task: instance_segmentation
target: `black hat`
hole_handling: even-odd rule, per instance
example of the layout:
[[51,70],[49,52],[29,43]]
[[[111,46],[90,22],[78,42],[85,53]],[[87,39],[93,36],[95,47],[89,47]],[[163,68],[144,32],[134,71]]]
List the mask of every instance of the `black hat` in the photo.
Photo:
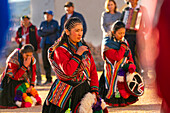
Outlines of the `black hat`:
[[71,2],[66,2],[64,6],[65,7],[74,7],[74,4]]
[[31,18],[26,15],[25,15],[21,17],[21,20],[24,20],[25,18],[29,19]]

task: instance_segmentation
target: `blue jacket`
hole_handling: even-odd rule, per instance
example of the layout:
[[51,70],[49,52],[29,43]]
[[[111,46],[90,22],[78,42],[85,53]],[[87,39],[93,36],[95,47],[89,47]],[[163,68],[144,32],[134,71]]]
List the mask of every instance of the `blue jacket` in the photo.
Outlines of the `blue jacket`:
[[[77,17],[82,21],[83,25],[83,36],[82,36],[84,39],[84,36],[87,30],[86,23],[84,18],[81,14],[74,11],[72,16],[70,17]],[[66,14],[62,16],[60,23],[60,37],[64,29],[64,23],[66,22],[67,18]]]
[[42,36],[41,45],[40,43],[41,48],[44,48],[44,44],[45,45],[47,41],[46,41],[47,39],[49,43],[47,44],[53,44],[55,41],[56,40],[59,38],[59,30],[60,32],[58,22],[56,20],[52,20],[49,22],[45,21],[41,22],[40,29],[39,27],[38,34],[41,38]]

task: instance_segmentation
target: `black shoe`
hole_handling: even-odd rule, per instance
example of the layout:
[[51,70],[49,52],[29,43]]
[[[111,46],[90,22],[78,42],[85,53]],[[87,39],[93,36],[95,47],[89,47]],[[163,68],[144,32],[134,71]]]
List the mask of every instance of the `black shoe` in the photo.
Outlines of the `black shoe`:
[[42,85],[45,86],[51,86],[52,84],[52,82],[47,81]]

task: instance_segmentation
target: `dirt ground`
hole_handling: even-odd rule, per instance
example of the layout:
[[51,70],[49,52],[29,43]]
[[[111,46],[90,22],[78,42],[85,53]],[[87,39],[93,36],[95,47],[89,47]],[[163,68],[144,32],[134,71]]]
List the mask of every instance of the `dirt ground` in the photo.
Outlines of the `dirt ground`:
[[[139,97],[139,101],[133,104],[126,107],[114,107],[108,106],[109,113],[160,113],[161,101],[161,99],[156,95],[156,91],[155,84],[154,86],[153,80],[147,79],[145,79],[145,92],[143,96]],[[0,113],[41,113],[42,109],[42,105],[38,105],[30,108],[26,108],[10,109],[0,109]],[[39,94],[42,99],[43,103],[45,99],[50,88],[50,86],[36,86],[37,91],[38,89]],[[43,75],[43,82],[45,81],[45,77]],[[55,80],[55,76],[53,76],[53,80]]]

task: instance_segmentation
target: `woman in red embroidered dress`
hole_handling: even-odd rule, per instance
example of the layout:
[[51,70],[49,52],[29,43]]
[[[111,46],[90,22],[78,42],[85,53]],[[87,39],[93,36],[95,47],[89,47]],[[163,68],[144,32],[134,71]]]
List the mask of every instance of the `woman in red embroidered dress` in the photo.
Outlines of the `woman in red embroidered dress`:
[[[9,108],[26,107],[30,107],[33,105],[33,100],[37,101],[34,103],[34,106],[38,101],[38,104],[41,104],[41,100],[36,90],[34,89],[36,72],[36,61],[34,57],[33,58],[33,53],[34,49],[32,45],[28,44],[26,44],[20,49],[16,49],[11,53],[7,59],[7,65],[5,70],[3,74],[2,75],[0,83],[1,88],[3,89],[0,96],[0,108]],[[32,96],[35,98],[30,98],[30,96]]]
[[[48,95],[43,107],[43,113],[64,113],[68,108],[73,112],[77,112],[79,108],[80,102],[86,93],[91,92],[95,97],[98,93],[98,77],[95,64],[92,56],[88,47],[82,38],[83,32],[83,27],[81,22],[78,18],[74,17],[68,20],[65,25],[65,29],[63,34],[61,37],[60,41],[56,42],[49,50],[49,59],[52,67],[55,72],[58,79],[54,82]],[[70,87],[74,86],[73,92],[71,87],[69,91],[65,91],[62,84],[67,84],[65,85]],[[61,97],[65,99],[62,100]],[[50,96],[53,95],[55,96]]]
[[126,106],[133,103],[137,101],[139,99],[136,97],[131,95],[128,91],[125,86],[125,82],[124,77],[125,76],[127,72],[132,73],[135,71],[136,67],[134,64],[132,57],[131,51],[129,48],[127,40],[124,38],[125,34],[125,27],[124,23],[120,21],[117,21],[113,24],[112,29],[112,36],[110,37],[106,37],[103,39],[102,46],[102,53],[104,61],[105,61],[104,72],[100,79],[99,93],[101,97],[105,100],[106,103],[112,106],[118,107],[119,106]]

